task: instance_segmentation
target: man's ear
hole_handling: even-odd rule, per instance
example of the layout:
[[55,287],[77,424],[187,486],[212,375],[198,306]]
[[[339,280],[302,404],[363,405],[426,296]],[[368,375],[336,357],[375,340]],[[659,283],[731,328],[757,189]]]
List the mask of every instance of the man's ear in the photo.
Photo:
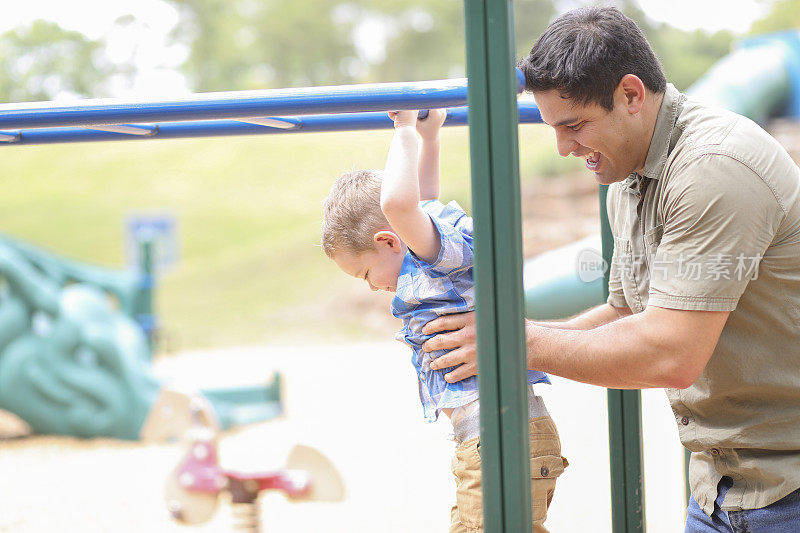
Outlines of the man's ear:
[[377,247],[383,246],[388,248],[393,251],[398,252],[402,251],[402,244],[398,236],[393,231],[383,230],[375,233],[373,237],[373,240]]
[[621,80],[617,88],[617,97],[621,100],[614,103],[624,105],[630,114],[636,114],[640,112],[644,104],[646,93],[646,89],[642,81],[638,76],[631,74],[626,74]]

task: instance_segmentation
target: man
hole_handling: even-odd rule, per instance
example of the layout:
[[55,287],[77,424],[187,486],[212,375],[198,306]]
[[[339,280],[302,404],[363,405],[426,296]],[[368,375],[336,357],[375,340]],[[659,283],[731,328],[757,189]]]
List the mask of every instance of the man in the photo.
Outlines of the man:
[[[800,531],[800,208],[800,170],[775,140],[746,118],[694,102],[666,83],[660,64],[637,25],[614,8],[589,8],[572,11],[553,21],[520,65],[544,119],[555,131],[560,155],[582,157],[598,182],[610,185],[607,207],[615,241],[608,303],[562,323],[526,323],[528,368],[611,388],[664,387],[677,421],[682,443],[693,452],[690,467],[691,496],[686,531]],[[440,317],[426,326],[425,333],[443,332],[425,343],[424,350],[454,349],[434,362],[435,369],[462,364],[446,377],[453,382],[476,373],[473,314]]]

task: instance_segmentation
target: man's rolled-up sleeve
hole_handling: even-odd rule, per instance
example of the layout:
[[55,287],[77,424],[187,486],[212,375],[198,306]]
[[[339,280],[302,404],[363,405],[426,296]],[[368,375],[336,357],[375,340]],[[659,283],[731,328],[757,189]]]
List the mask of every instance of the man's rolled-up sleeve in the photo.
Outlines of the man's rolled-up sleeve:
[[734,158],[720,154],[703,154],[675,166],[665,186],[661,200],[664,224],[663,236],[651,263],[649,305],[673,309],[719,311],[733,311],[749,282],[757,277],[761,262],[777,232],[784,213],[767,183],[747,166]]

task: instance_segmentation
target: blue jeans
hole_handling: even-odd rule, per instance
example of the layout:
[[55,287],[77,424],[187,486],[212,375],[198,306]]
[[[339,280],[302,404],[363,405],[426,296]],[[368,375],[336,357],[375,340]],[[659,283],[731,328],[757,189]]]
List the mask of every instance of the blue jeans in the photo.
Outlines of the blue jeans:
[[687,519],[685,533],[795,533],[800,532],[800,488],[780,500],[764,508],[735,511],[721,511],[721,504],[726,494],[732,485],[732,479],[724,475],[718,486],[718,495],[715,501],[714,511],[711,517],[705,514],[692,496],[687,511]]

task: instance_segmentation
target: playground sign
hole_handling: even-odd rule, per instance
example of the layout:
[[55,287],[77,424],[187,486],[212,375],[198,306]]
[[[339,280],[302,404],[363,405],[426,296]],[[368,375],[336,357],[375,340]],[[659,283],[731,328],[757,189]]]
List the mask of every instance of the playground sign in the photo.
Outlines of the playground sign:
[[176,264],[179,258],[179,245],[177,235],[175,217],[170,214],[132,214],[127,217],[125,236],[127,265],[131,268],[136,270],[142,266],[142,243],[148,241],[152,243],[152,264],[156,272],[163,272]]

